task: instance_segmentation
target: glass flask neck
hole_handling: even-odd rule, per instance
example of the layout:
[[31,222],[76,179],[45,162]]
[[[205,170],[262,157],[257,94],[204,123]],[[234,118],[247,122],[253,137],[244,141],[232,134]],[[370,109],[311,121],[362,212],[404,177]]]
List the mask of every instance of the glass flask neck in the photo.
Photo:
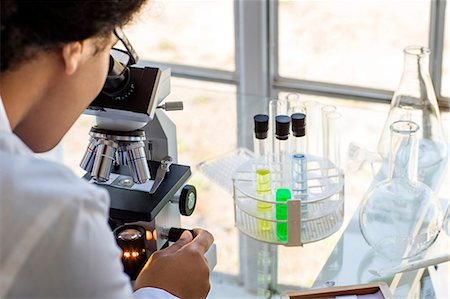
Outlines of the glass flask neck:
[[417,181],[418,165],[418,140],[416,135],[419,127],[416,123],[409,121],[396,121],[390,126],[391,134],[390,161],[389,159],[389,174],[388,179],[391,180],[395,178],[404,178],[413,181]]
[[412,74],[410,73],[416,74],[429,75],[429,63],[430,51],[428,48],[419,46],[411,46],[404,49],[404,74]]

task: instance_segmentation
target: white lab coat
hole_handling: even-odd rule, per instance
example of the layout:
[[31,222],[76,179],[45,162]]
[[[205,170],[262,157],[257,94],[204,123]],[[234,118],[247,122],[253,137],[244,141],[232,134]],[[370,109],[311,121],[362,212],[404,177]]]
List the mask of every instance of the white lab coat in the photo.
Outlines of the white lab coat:
[[124,274],[120,258],[120,250],[116,244],[107,222],[109,206],[109,195],[105,190],[88,183],[74,175],[71,170],[61,164],[40,159],[34,156],[32,152],[11,130],[2,102],[0,97],[0,298],[119,298],[177,298],[163,290],[152,288],[142,288],[133,294],[128,277]]

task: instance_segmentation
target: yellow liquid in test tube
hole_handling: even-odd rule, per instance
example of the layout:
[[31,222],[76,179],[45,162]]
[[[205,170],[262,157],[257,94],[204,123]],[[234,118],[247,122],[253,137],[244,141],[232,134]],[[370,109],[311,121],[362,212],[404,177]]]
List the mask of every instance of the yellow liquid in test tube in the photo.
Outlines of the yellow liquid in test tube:
[[[258,169],[256,172],[256,191],[258,195],[261,195],[262,199],[270,199],[271,189],[271,180],[270,171],[267,169]],[[259,201],[257,201],[257,212],[259,216],[266,218],[270,218],[271,216],[272,204]],[[272,230],[272,222],[260,219],[257,219],[258,230],[266,232]]]

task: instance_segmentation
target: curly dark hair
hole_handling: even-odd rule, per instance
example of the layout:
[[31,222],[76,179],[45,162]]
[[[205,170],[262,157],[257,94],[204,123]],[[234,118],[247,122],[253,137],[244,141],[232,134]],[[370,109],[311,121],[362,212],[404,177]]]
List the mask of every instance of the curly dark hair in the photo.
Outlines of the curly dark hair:
[[95,36],[107,36],[112,33],[114,28],[126,24],[139,9],[146,0],[52,0],[2,0],[0,4],[1,12],[1,50],[0,54],[1,58],[0,72],[9,71],[23,62],[30,59],[40,51],[54,49],[70,42],[83,40]]

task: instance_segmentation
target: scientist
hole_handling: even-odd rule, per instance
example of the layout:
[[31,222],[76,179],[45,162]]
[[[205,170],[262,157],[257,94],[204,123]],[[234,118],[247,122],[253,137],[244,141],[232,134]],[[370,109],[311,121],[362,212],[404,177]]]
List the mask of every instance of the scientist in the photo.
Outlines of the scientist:
[[143,4],[143,0],[87,1],[1,1],[0,146],[0,298],[138,298],[205,298],[209,291],[209,273],[204,254],[213,242],[212,234],[197,228],[193,234],[186,232],[171,246],[152,255],[136,280],[134,295],[128,277],[123,273],[119,250],[108,224],[109,197],[105,191],[78,178],[66,166],[36,158],[33,154],[48,151],[57,144],[79,116],[100,91],[106,78],[109,61],[109,51],[117,39],[112,35],[114,28],[126,24]]

